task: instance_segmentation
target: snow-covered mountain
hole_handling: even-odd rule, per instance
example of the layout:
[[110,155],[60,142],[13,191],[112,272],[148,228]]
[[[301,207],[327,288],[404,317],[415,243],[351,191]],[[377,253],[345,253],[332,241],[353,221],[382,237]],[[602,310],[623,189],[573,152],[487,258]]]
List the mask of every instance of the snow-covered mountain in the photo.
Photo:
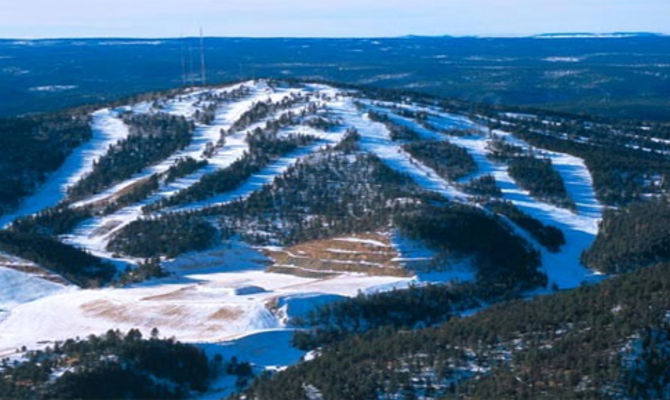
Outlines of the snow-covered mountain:
[[[8,236],[0,239],[6,260],[0,269],[0,357],[14,354],[18,347],[36,348],[74,337],[137,328],[148,336],[153,328],[180,341],[204,344],[208,352],[239,356],[263,368],[297,363],[304,354],[291,346],[290,334],[315,307],[349,297],[430,283],[490,287],[495,296],[543,294],[601,280],[607,275],[583,264],[580,258],[596,238],[608,194],[590,153],[549,142],[543,147],[543,138],[603,148],[602,129],[612,130],[612,125],[564,116],[472,107],[426,97],[314,83],[255,80],[217,87],[188,89],[139,99],[134,103],[101,108],[90,112],[91,139],[77,148],[18,209],[2,218]],[[23,239],[38,236],[95,259],[95,268],[64,266],[37,250],[13,245]],[[647,134],[648,125],[616,133],[618,145],[667,157],[667,139]],[[651,195],[659,189],[652,178],[639,189]],[[160,271],[146,272],[150,263],[161,263]]]

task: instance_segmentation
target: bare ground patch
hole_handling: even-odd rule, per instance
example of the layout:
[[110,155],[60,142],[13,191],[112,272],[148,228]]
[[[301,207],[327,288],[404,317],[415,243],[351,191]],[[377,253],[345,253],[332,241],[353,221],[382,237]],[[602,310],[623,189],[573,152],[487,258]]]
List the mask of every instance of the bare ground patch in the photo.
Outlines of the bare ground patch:
[[311,241],[281,249],[265,250],[265,254],[274,260],[274,264],[267,269],[271,272],[277,272],[312,278],[325,278],[339,274],[352,272],[378,276],[409,276],[410,274],[401,263],[395,260],[399,255],[396,249],[392,246],[388,235],[380,233],[364,233],[343,237]]

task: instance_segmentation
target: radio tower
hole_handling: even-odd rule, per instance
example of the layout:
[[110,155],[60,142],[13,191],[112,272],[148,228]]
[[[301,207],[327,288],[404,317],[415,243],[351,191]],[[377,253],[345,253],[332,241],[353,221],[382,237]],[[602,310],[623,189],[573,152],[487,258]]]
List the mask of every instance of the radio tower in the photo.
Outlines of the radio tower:
[[201,72],[201,79],[202,85],[206,85],[206,75],[205,64],[204,45],[203,30],[201,26],[200,29],[200,50]]
[[182,85],[186,87],[187,80],[186,71],[185,50],[184,37],[180,35],[180,48],[181,62],[181,66],[182,76],[181,74],[182,81]]

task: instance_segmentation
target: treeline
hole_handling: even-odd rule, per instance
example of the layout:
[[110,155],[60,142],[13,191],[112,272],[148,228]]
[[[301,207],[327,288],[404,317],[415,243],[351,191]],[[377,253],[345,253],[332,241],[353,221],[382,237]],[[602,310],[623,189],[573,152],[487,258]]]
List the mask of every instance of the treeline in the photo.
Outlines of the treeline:
[[[409,178],[396,172],[369,153],[345,153],[331,148],[298,161],[272,183],[253,193],[249,197],[209,211],[213,215],[218,215],[223,230],[240,234],[252,243],[279,243],[287,245],[354,232],[370,231],[389,226],[393,214],[407,206],[401,199],[413,198],[415,202],[440,199],[422,190]],[[355,138],[356,133],[352,131],[349,138]]]
[[395,329],[418,329],[442,323],[459,312],[481,306],[482,296],[486,295],[476,285],[469,283],[454,285],[430,285],[368,294],[360,294],[356,297],[323,305],[310,312],[306,320],[294,319],[292,323],[307,329],[296,330],[293,339],[293,345],[303,350],[311,350],[344,339],[350,335],[363,333],[371,330],[389,326]]
[[195,127],[193,123],[182,117],[173,116],[168,114],[159,113],[157,114],[127,114],[122,116],[123,120],[129,127],[130,133],[127,138],[111,146],[106,153],[95,162],[92,171],[68,189],[68,194],[74,199],[97,193],[101,190],[130,177],[150,165],[166,158],[176,151],[188,145],[192,137]]
[[55,237],[46,235],[29,229],[11,229],[0,230],[0,249],[6,252],[34,262],[61,275],[70,281],[83,287],[99,287],[110,282],[116,272],[116,268],[112,265],[104,262],[100,259],[86,252],[61,242]]
[[[670,187],[670,158],[665,154],[658,152],[664,149],[662,144],[650,138],[654,135],[659,135],[661,130],[648,131],[640,130],[640,125],[624,121],[609,121],[605,123],[594,123],[587,118],[573,116],[561,118],[552,123],[542,123],[543,115],[539,113],[539,118],[529,119],[507,119],[508,124],[502,125],[499,121],[489,124],[492,129],[499,128],[513,133],[532,145],[554,151],[571,154],[583,159],[593,178],[596,195],[601,202],[610,205],[622,205],[641,199],[644,194],[657,194],[667,192]],[[637,146],[655,150],[646,151]],[[628,132],[638,132],[634,136]]]
[[414,130],[407,126],[396,123],[389,118],[388,114],[372,111],[368,111],[368,117],[372,120],[384,124],[388,130],[391,139],[395,141],[414,141],[420,139],[420,135]]
[[162,216],[139,219],[134,221],[121,229],[110,241],[107,248],[110,251],[137,257],[147,258],[159,256],[164,256],[171,258],[188,251],[204,250],[213,244],[217,236],[217,230],[205,220],[187,215],[175,214],[166,214]]
[[495,179],[492,175],[488,174],[478,178],[470,180],[470,181],[462,185],[461,186],[464,191],[470,194],[481,197],[485,198],[496,197],[502,197],[502,193],[501,190],[496,183]]
[[533,150],[526,150],[518,146],[509,143],[502,138],[495,137],[489,143],[489,153],[488,157],[496,161],[502,161],[508,164],[508,173],[521,187],[529,191],[532,196],[565,208],[574,210],[576,206],[568,194],[561,176],[553,167],[551,159],[537,157]]
[[90,125],[90,115],[81,108],[70,111],[6,118],[0,118],[0,214],[18,206],[21,198],[32,193],[46,178],[47,174],[55,170],[62,165],[66,158],[74,148],[92,137]]
[[289,96],[284,97],[279,102],[274,102],[270,99],[254,103],[251,108],[243,113],[238,120],[234,122],[228,131],[228,134],[246,129],[253,124],[259,122],[280,110],[285,110],[297,104],[306,102],[309,100],[309,96],[305,96],[297,93],[290,93]]
[[43,350],[27,352],[23,360],[11,362],[4,358],[0,370],[0,392],[3,398],[22,399],[62,399],[66,398],[89,399],[144,399],[151,398],[174,399],[190,398],[194,395],[205,392],[214,378],[222,374],[236,375],[239,380],[246,381],[252,374],[249,364],[217,357],[210,360],[203,351],[194,346],[178,342],[173,339],[158,339],[159,331],[154,329],[150,338],[144,339],[138,330],[132,329],[126,334],[112,330],[101,336],[90,335],[86,340],[72,339],[57,343]]
[[627,272],[659,262],[670,261],[670,203],[667,197],[653,200],[636,203],[621,209],[609,209],[605,211],[596,239],[590,248],[582,254],[582,261],[591,268],[602,272],[618,274]]
[[477,171],[477,166],[470,154],[464,149],[447,141],[421,141],[403,145],[403,149],[409,153],[415,158],[432,169],[440,176],[448,180],[455,180],[473,173]]
[[576,207],[566,190],[562,179],[560,175],[553,167],[550,159],[542,159],[531,156],[517,157],[509,161],[508,168],[508,172],[513,179],[523,188],[529,191],[532,196],[541,199],[546,200],[561,207],[572,209]]
[[[622,360],[622,349],[634,335],[651,336],[644,333],[650,326],[657,331],[661,328],[670,304],[667,294],[670,289],[670,265],[663,264],[594,285],[531,300],[517,300],[492,306],[471,317],[451,319],[435,328],[408,330],[387,327],[352,336],[321,348],[316,358],[274,374],[264,374],[246,391],[232,398],[291,400],[322,398],[326,400],[346,399],[415,398],[435,399],[450,398],[494,399],[502,398],[575,399],[627,398],[636,392],[640,398],[660,398],[653,390],[659,382],[667,381],[663,366],[648,378],[660,377],[660,381],[630,379],[631,372]],[[668,365],[667,352],[657,352],[649,357],[644,353],[635,359],[652,359],[652,366]]]
[[177,160],[165,173],[164,183],[169,183],[174,181],[177,179],[190,174],[208,165],[208,161],[205,159],[197,160],[191,157],[182,157]]
[[507,201],[494,201],[487,204],[487,208],[494,212],[505,216],[525,230],[529,232],[537,242],[552,252],[558,252],[561,246],[565,244],[565,238],[563,232],[558,228],[544,224],[535,218],[523,212],[512,203]]
[[43,235],[50,236],[58,236],[70,232],[81,222],[89,218],[93,215],[92,209],[88,207],[71,208],[65,204],[61,204],[54,207],[45,209],[37,213],[20,218],[14,221],[11,226],[11,230],[23,232],[32,232]]
[[248,86],[242,86],[232,90],[216,93],[211,91],[207,91],[198,95],[198,100],[195,105],[197,108],[193,116],[196,121],[202,124],[208,125],[212,123],[216,117],[216,112],[224,101],[225,102],[239,100],[250,95],[251,91]]
[[174,195],[166,198],[145,207],[145,211],[154,211],[161,208],[194,202],[206,199],[220,193],[234,189],[275,159],[289,152],[306,145],[314,140],[313,136],[292,134],[282,138],[277,137],[275,129],[267,130],[258,128],[246,138],[250,149],[243,156],[224,169],[205,175],[196,183],[180,191]]
[[471,257],[476,270],[477,284],[489,287],[489,291],[501,294],[546,285],[546,276],[536,269],[540,264],[539,253],[520,237],[515,234],[498,218],[488,215],[483,211],[473,207],[454,203],[444,206],[428,206],[418,207],[413,211],[396,214],[394,218],[394,224],[403,234],[411,238],[420,240],[432,247],[440,250],[450,257],[455,258]]

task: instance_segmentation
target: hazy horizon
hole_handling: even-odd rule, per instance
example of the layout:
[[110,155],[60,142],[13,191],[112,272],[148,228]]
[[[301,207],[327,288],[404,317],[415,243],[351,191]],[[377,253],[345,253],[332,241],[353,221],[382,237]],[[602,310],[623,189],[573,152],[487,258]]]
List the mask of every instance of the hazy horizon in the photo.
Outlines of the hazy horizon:
[[[511,35],[500,34],[482,35],[458,35],[444,34],[426,35],[410,33],[392,36],[259,36],[209,35],[204,31],[204,38],[209,39],[400,39],[408,37],[414,37],[437,38],[443,37],[448,38],[498,38],[503,39],[508,38],[512,39],[517,38],[533,38],[545,35],[592,35],[596,36],[601,35],[606,38],[613,37],[617,35],[633,35],[670,36],[670,32],[634,31],[591,32],[583,31],[563,31],[561,32],[540,32],[527,34]],[[0,40],[34,41],[51,40],[170,40],[193,39],[200,38],[197,33],[193,34],[189,33],[188,35],[178,36],[73,36],[33,37],[6,37],[0,36]]]
[[453,0],[389,0],[382,5],[372,0],[346,0],[321,2],[317,4],[303,0],[287,0],[281,3],[270,3],[260,0],[229,0],[225,4],[212,0],[191,0],[185,8],[184,3],[173,0],[134,2],[130,0],[98,0],[94,7],[81,0],[61,0],[56,3],[45,0],[29,0],[7,6],[0,15],[0,37],[16,39],[87,38],[173,38],[196,35],[201,26],[208,37],[281,38],[380,38],[412,35],[433,36],[525,37],[545,33],[574,33],[645,32],[670,33],[666,18],[670,13],[670,2],[662,0],[642,0],[632,3],[627,0],[579,0],[545,1],[539,4],[536,0],[475,0],[468,2]]

